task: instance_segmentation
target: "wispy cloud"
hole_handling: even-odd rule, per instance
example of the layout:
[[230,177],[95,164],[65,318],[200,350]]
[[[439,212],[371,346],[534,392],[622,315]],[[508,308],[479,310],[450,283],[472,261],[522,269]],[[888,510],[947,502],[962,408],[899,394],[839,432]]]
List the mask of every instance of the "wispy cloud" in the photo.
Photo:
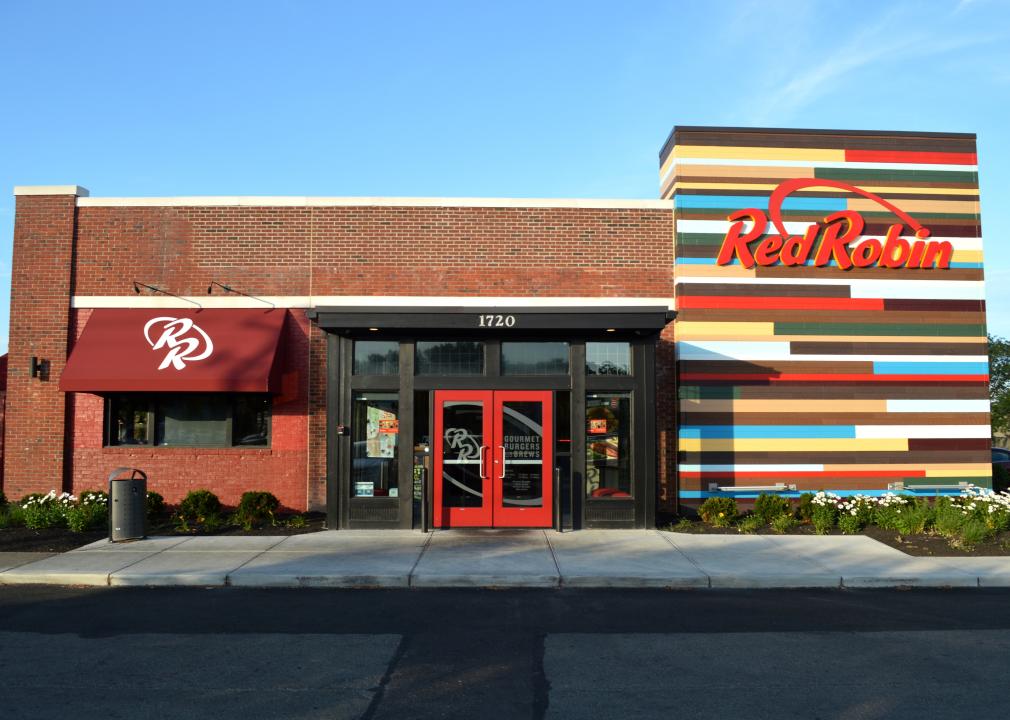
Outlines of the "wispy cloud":
[[995,41],[1006,36],[1005,32],[982,34],[943,36],[936,32],[908,31],[907,22],[900,22],[903,9],[899,8],[885,14],[874,23],[858,31],[822,60],[794,74],[790,81],[764,93],[749,104],[752,110],[751,120],[755,124],[765,124],[772,120],[781,121],[824,96],[836,92],[844,78],[869,67],[899,59],[903,62],[948,53],[954,50]]

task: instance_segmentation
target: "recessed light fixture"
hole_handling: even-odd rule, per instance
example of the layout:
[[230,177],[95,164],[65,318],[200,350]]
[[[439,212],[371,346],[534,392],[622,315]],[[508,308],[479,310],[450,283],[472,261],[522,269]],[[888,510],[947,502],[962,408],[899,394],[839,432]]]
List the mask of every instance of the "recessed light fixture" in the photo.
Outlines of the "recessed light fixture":
[[607,331],[605,332],[611,333],[616,331],[616,329],[614,328],[609,328],[605,330]]
[[369,331],[375,332],[379,330],[379,328],[375,327],[371,327],[370,326]]

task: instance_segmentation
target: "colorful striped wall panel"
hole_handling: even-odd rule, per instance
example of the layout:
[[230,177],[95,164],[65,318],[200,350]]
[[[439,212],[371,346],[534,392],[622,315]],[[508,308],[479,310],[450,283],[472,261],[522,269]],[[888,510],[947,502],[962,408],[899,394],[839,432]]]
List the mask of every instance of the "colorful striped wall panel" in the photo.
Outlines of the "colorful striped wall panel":
[[[843,494],[880,494],[897,484],[926,492],[954,492],[960,482],[991,486],[988,363],[975,135],[677,127],[660,155],[661,197],[674,199],[677,321],[675,325],[679,402],[678,475],[680,498],[689,504],[736,486],[791,485],[799,492],[826,489]],[[949,268],[840,268],[837,263],[745,267],[738,257],[723,266],[716,261],[736,210],[755,208],[768,212],[770,196],[780,183],[798,178],[842,182],[885,199],[929,230],[929,240],[951,244]],[[876,201],[834,185],[810,184],[789,194],[780,207],[785,231],[799,236],[833,212],[857,211],[866,222],[859,239],[884,237],[890,225],[904,221]],[[900,237],[914,243],[913,227],[905,225]],[[749,247],[778,232],[770,222],[767,233]]]

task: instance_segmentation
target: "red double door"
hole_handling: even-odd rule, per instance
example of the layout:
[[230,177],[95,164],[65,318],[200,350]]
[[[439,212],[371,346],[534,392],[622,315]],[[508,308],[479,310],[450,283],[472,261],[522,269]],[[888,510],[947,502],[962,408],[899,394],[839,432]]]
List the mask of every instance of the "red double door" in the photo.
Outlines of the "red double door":
[[435,391],[434,396],[433,492],[433,518],[435,527],[551,527],[553,513],[552,476],[553,460],[552,393],[548,391]]

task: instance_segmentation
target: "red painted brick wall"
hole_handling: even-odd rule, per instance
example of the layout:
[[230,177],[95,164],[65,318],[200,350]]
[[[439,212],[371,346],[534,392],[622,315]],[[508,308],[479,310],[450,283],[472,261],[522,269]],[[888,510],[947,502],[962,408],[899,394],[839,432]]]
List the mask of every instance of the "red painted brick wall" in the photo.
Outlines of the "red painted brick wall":
[[[300,309],[290,313],[282,338],[282,394],[274,397],[270,448],[245,448],[202,449],[125,446],[103,447],[104,398],[89,393],[70,393],[72,454],[67,460],[75,495],[86,489],[105,489],[109,472],[120,466],[139,468],[148,474],[148,489],[161,493],[168,503],[177,503],[191,490],[204,488],[213,490],[226,505],[236,505],[243,491],[266,490],[276,495],[286,508],[306,510],[306,487],[308,467],[308,423],[309,321]],[[77,337],[83,328],[91,310],[77,310],[74,324]]]
[[[365,207],[82,207],[77,209],[76,259],[72,291],[69,287],[69,254],[45,269],[46,274],[64,274],[63,316],[50,321],[33,314],[16,341],[12,322],[12,368],[18,365],[30,333],[38,321],[67,338],[67,303],[70,295],[132,295],[134,279],[183,295],[203,295],[212,279],[254,295],[391,295],[673,297],[672,211],[659,209]],[[68,482],[76,490],[101,485],[112,466],[133,464],[149,472],[152,487],[172,501],[194,487],[211,487],[228,503],[247,489],[269,489],[291,507],[321,509],[325,506],[325,393],[326,337],[299,313],[298,361],[304,365],[298,402],[292,401],[289,417],[274,410],[274,448],[263,450],[102,449],[101,444],[101,399],[82,394],[72,398],[72,462],[68,463]],[[24,488],[49,490],[28,471],[28,455],[22,454],[16,462]],[[35,446],[52,457],[57,446],[45,442]],[[21,237],[44,218],[42,214],[15,235]],[[15,250],[15,273],[26,266]],[[63,358],[48,387],[54,389]],[[15,294],[27,292],[24,283],[15,286]],[[664,457],[675,457],[673,445]]]

